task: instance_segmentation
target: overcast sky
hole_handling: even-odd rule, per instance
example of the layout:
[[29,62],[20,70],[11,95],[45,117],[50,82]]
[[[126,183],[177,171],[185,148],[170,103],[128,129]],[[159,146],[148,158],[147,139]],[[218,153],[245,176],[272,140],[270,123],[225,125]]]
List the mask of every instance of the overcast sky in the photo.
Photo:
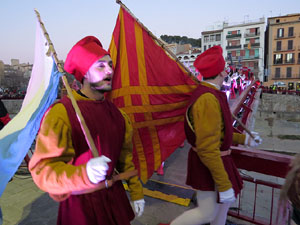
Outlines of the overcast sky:
[[[20,63],[33,63],[36,22],[36,16],[33,10],[36,8],[39,12],[56,50],[58,54],[59,59],[64,60],[68,52],[73,45],[84,36],[93,35],[99,38],[105,48],[108,48],[120,6],[114,0],[54,0],[50,1],[44,0],[0,0],[0,59],[5,63],[10,64],[10,59],[15,58],[20,59]],[[238,23],[251,20],[256,20],[264,16],[265,18],[294,13],[300,13],[300,0],[254,0],[250,1],[238,0],[211,0],[207,1],[193,0],[123,0],[123,2],[142,23],[158,37],[163,34],[186,36],[193,38],[201,38],[201,32],[225,21],[232,23]]]

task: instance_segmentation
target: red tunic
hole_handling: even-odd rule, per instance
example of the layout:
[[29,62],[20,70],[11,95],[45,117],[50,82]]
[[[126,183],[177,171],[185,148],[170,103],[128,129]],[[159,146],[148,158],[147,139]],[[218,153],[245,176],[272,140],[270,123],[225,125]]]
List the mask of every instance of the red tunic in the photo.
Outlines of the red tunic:
[[[57,225],[61,225],[120,225],[129,225],[134,216],[131,206],[121,181],[114,184],[111,188],[102,190],[87,194],[77,195],[71,195],[67,200],[60,202]],[[119,158],[124,138],[125,130],[124,118],[118,109],[108,100],[102,101],[77,101],[79,107],[100,155],[105,155],[113,161],[109,164],[108,178],[111,176]],[[70,99],[66,97],[61,100],[67,111],[72,128],[72,140],[76,155],[73,160],[72,165],[78,165],[85,164],[92,156],[71,103]]]
[[[212,176],[209,170],[201,161],[197,153],[192,149],[190,149],[188,159],[187,179],[186,183],[196,189],[204,191],[215,191],[215,184],[213,180]],[[220,151],[225,151],[229,149],[232,143],[233,130],[232,125],[232,119],[230,110],[228,104],[226,94],[218,90],[213,89],[200,84],[194,93],[190,100],[190,106],[203,94],[208,92],[214,95],[218,100],[221,107],[223,117],[224,127],[225,127],[224,136],[222,143],[220,147]],[[242,180],[236,167],[230,154],[222,157],[223,164],[236,195],[239,193],[243,185]],[[196,137],[194,133],[188,124],[187,119],[189,118],[185,118],[185,131],[187,138],[188,142],[193,146],[195,146]]]

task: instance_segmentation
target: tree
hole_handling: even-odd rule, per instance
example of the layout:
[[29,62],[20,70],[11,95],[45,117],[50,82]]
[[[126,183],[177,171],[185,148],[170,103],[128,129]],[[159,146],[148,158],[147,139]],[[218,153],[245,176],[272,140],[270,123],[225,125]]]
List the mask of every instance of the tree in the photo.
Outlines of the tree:
[[164,41],[169,44],[173,43],[182,44],[190,44],[194,47],[201,47],[201,38],[197,39],[191,38],[186,37],[188,36],[182,36],[182,37],[177,35],[171,36],[173,35],[161,35],[160,38]]

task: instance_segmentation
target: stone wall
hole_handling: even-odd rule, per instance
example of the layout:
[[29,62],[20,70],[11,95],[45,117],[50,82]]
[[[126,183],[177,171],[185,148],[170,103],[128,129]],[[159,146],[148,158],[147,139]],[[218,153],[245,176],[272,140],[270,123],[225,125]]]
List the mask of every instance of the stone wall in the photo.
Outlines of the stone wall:
[[300,96],[295,95],[291,95],[271,94],[263,93],[260,102],[258,109],[258,113],[260,113],[260,115],[268,115],[273,114],[276,119],[297,120],[295,121],[300,120]]
[[6,99],[2,99],[2,101],[4,104],[10,116],[14,116],[16,114],[20,111],[22,105],[23,99],[16,99],[10,100]]

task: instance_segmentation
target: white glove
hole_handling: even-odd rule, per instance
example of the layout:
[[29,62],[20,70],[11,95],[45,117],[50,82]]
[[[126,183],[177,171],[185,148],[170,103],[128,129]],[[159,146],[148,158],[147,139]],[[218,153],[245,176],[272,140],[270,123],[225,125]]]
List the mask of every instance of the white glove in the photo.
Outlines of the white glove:
[[102,156],[90,159],[87,163],[86,168],[87,174],[90,181],[95,184],[106,179],[107,170],[109,169],[108,163],[112,161],[107,157],[103,155]]
[[261,138],[257,132],[251,131],[251,133],[254,137],[254,139],[251,137],[250,136],[247,132],[246,134],[245,143],[245,145],[247,145],[251,147],[256,147],[262,143],[262,139]]
[[232,188],[228,189],[229,190],[223,192],[219,192],[220,202],[223,203],[230,203],[235,201],[236,200],[234,190]]
[[137,217],[141,216],[143,214],[145,203],[144,199],[140,199],[140,200],[133,201],[136,214],[137,214]]

